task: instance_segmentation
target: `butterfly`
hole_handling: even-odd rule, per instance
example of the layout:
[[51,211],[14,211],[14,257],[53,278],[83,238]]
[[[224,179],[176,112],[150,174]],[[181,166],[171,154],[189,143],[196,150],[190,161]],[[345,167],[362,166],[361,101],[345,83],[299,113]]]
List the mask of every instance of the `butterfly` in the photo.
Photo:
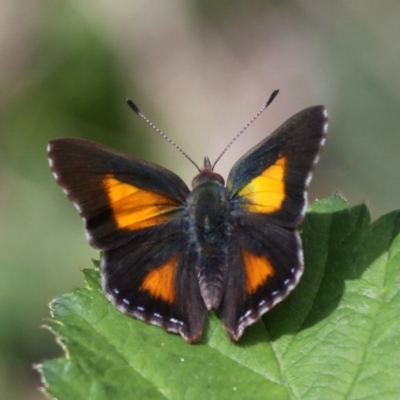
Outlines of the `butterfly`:
[[174,173],[153,163],[124,154],[87,140],[69,138],[55,139],[48,143],[48,160],[56,181],[75,206],[84,222],[87,239],[93,247],[102,251],[101,269],[102,287],[107,298],[121,311],[149,323],[179,334],[189,343],[200,341],[209,310],[214,310],[221,320],[231,341],[238,341],[245,328],[259,320],[261,316],[286,297],[297,286],[304,267],[301,239],[296,229],[304,217],[307,205],[307,191],[327,133],[327,114],[324,106],[313,106],[294,115],[269,136],[239,159],[230,171],[226,185],[222,176],[216,173],[208,158],[204,158],[204,165],[192,182],[192,190]]

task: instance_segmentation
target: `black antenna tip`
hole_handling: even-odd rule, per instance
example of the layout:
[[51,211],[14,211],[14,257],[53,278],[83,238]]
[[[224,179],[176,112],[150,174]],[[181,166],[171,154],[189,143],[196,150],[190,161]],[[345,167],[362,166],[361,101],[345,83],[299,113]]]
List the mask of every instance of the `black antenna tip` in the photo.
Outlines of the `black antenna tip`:
[[141,112],[140,110],[133,101],[129,98],[127,98],[126,101],[129,106],[135,113],[139,115]]
[[270,96],[267,102],[266,103],[265,107],[268,107],[276,97],[278,95],[279,91],[279,89],[275,90],[274,90]]

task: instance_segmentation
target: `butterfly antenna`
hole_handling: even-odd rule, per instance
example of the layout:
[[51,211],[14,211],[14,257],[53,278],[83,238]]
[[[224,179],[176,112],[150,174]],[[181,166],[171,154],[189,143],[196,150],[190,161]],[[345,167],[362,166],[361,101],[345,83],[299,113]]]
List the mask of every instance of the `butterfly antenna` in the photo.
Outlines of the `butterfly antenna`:
[[154,125],[136,105],[132,100],[128,98],[126,101],[130,108],[142,119],[152,128],[171,144],[174,147],[184,156],[197,168],[199,172],[201,172],[200,168],[198,166],[181,148],[162,131]]
[[222,152],[218,158],[217,158],[212,167],[213,171],[215,169],[214,168],[217,163],[225,153],[237,139],[241,136],[243,132],[249,128],[249,127],[263,112],[272,102],[278,94],[280,90],[274,90],[265,104],[257,113],[247,124],[230,142]]

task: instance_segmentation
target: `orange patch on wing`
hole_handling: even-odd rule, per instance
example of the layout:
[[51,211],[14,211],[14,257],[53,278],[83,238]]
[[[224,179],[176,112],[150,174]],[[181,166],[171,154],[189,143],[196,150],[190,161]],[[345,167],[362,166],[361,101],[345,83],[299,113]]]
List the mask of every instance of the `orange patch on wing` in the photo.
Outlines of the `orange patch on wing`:
[[262,285],[266,282],[269,277],[274,275],[274,269],[273,267],[266,257],[261,256],[257,256],[251,253],[246,250],[242,249],[242,255],[245,268],[246,276],[246,292],[249,294],[253,293]]
[[163,265],[157,268],[152,269],[147,275],[144,280],[139,290],[145,290],[149,292],[152,297],[159,298],[169,303],[173,303],[175,299],[175,288],[174,286],[176,270],[176,266],[178,258],[177,255],[175,255]]
[[237,193],[242,197],[248,200],[248,202],[245,206],[246,211],[257,213],[271,213],[279,210],[280,209],[285,198],[285,186],[284,179],[286,164],[286,157],[279,157],[275,163],[267,168],[258,176],[253,179]]
[[109,175],[103,180],[103,187],[105,188],[115,220],[119,228],[130,230],[136,230],[153,226],[164,222],[169,219],[168,213],[172,210],[177,207],[177,202],[165,196],[149,191],[142,189],[133,185],[122,182]]

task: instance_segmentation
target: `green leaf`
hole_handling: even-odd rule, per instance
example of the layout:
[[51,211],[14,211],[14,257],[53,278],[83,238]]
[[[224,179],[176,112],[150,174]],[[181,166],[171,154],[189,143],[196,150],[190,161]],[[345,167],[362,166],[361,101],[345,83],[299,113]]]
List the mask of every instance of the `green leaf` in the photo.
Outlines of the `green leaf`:
[[360,205],[350,208],[338,194],[312,205],[302,226],[302,234],[306,264],[306,271],[297,289],[284,301],[264,316],[262,321],[248,328],[238,345],[229,341],[219,320],[211,313],[202,344],[188,345],[180,337],[122,314],[113,307],[101,292],[98,271],[93,269],[84,270],[87,287],[74,290],[54,300],[51,305],[52,317],[47,324],[65,350],[65,357],[38,365],[47,394],[59,400],[143,399],[323,399],[397,399],[400,392],[400,359],[398,351],[400,340],[400,214],[396,212],[385,215],[372,224],[366,205]]

